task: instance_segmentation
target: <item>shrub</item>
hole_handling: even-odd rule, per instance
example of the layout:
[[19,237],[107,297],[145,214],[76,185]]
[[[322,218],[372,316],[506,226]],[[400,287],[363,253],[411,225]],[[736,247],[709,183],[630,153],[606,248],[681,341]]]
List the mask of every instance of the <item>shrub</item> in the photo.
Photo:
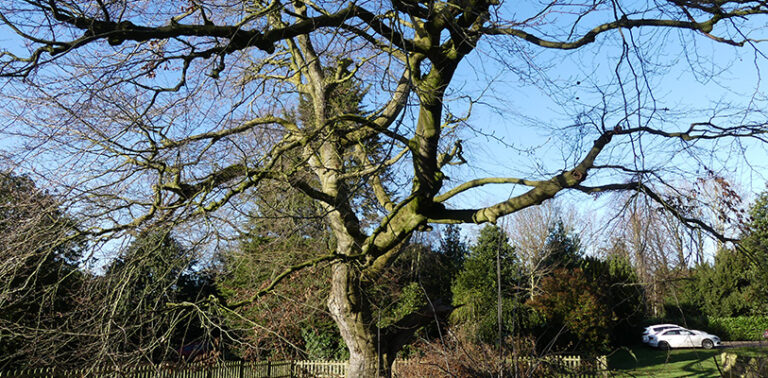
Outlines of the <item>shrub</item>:
[[490,377],[498,374],[501,361],[496,348],[492,345],[457,339],[451,335],[447,335],[441,343],[425,342],[418,345],[419,353],[408,360],[399,360],[395,362],[394,370],[395,376],[402,378],[433,377]]
[[[503,370],[503,376],[512,376],[524,378],[533,377],[573,376],[590,375],[603,367],[596,358],[583,357],[577,366],[567,362],[562,356],[555,354],[536,355],[536,339],[531,337],[510,336],[506,339],[503,357],[499,355],[498,345],[477,342],[474,338],[464,338],[449,331],[439,342],[436,340],[432,342],[424,341],[412,346],[419,351],[407,359],[397,359],[393,368],[393,375],[399,378],[442,377],[470,378],[479,377],[497,377]],[[518,358],[513,357],[512,350],[517,353]]]
[[546,319],[546,324],[541,335],[543,340],[552,340],[558,351],[578,351],[589,354],[598,354],[608,348],[610,337],[611,310],[602,299],[606,296],[599,286],[589,280],[580,267],[571,270],[561,269],[555,270],[553,274],[542,279],[540,286],[543,293],[528,301],[528,305],[543,314]]
[[706,329],[719,336],[724,340],[757,341],[762,339],[764,331],[768,329],[768,317],[762,316],[742,316],[740,317],[731,317],[709,318],[709,323]]
[[349,353],[343,340],[336,329],[330,328],[323,328],[313,327],[312,329],[308,328],[302,328],[301,333],[304,340],[307,357],[311,359],[336,360],[343,360],[349,358]]
[[717,317],[698,316],[696,317],[687,317],[683,318],[677,317],[653,318],[643,322],[643,326],[666,323],[678,324],[686,328],[702,330],[716,335],[725,341],[757,341],[762,340],[763,331],[768,330],[768,317],[764,316]]

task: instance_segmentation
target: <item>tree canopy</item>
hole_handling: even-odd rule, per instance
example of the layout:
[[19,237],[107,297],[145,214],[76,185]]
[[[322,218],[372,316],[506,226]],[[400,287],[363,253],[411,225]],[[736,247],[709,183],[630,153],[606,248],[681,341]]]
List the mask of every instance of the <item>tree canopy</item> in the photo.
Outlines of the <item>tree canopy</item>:
[[[715,156],[724,144],[741,153],[746,143],[763,143],[767,124],[760,110],[765,98],[759,86],[747,104],[708,103],[706,113],[679,109],[659,97],[664,68],[679,59],[665,52],[664,46],[682,49],[692,75],[698,75],[713,46],[745,47],[761,62],[766,4],[762,1],[570,2],[508,2],[479,0],[322,2],[199,1],[8,0],[0,4],[0,21],[23,44],[0,52],[3,110],[2,131],[11,141],[3,148],[2,163],[60,186],[83,222],[80,233],[103,240],[150,228],[186,227],[191,238],[231,240],[261,192],[290,187],[317,205],[334,241],[308,261],[290,267],[250,298],[256,300],[290,274],[323,261],[333,262],[328,308],[349,349],[351,376],[387,375],[395,354],[412,335],[414,323],[433,321],[438,308],[420,308],[378,333],[368,293],[398,256],[413,234],[435,223],[494,223],[501,217],[541,203],[567,190],[594,195],[610,191],[629,191],[648,197],[685,225],[706,231],[723,241],[735,240],[687,211],[674,199],[688,194],[674,190],[677,180],[694,180],[697,171],[725,169]],[[491,80],[497,72],[512,72],[516,83],[534,82],[569,114],[569,123],[544,124],[552,121],[520,117],[569,142],[553,154],[560,158],[559,166],[505,171],[502,176],[468,174],[461,165],[473,165],[466,135],[494,136],[490,123],[473,117],[472,110],[487,99],[455,83],[474,58],[496,61],[478,81],[492,90],[504,89],[506,82]],[[608,61],[607,80],[584,81],[590,96],[567,96],[574,84],[570,73],[547,70],[549,63],[575,53],[570,51],[599,55]],[[515,187],[507,197],[489,201],[477,193],[490,186]],[[344,96],[364,106],[337,106],[333,100]],[[537,165],[507,158],[512,168]],[[274,199],[271,209],[281,209],[279,195],[261,197]],[[338,91],[356,87],[359,82],[364,91]],[[709,79],[720,70],[702,72]],[[230,309],[243,303],[222,303]]]

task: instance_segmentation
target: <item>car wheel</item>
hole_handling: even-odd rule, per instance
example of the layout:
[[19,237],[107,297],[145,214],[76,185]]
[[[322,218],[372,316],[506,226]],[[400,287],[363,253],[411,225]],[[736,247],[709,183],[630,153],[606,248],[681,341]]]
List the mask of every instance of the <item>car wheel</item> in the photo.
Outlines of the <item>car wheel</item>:
[[659,349],[667,351],[667,350],[671,349],[669,344],[667,342],[661,341],[658,343],[658,347]]
[[714,346],[714,344],[712,340],[706,339],[702,341],[702,347],[705,349],[712,349]]

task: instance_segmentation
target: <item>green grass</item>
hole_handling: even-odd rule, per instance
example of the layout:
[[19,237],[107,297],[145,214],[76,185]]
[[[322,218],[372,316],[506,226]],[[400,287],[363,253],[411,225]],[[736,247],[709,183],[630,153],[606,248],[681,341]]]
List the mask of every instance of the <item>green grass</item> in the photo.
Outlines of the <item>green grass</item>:
[[740,356],[751,357],[768,357],[768,348],[760,347],[745,347],[741,348],[736,348],[723,350],[731,353],[735,353]]
[[639,346],[631,348],[621,349],[609,355],[609,367],[617,376],[648,377],[720,377],[719,371],[712,356],[717,357],[720,364],[719,355],[724,351],[737,354],[753,356],[766,355],[766,349],[756,348],[736,348],[724,350],[720,349],[707,350],[701,349],[678,349],[667,352],[644,346]]

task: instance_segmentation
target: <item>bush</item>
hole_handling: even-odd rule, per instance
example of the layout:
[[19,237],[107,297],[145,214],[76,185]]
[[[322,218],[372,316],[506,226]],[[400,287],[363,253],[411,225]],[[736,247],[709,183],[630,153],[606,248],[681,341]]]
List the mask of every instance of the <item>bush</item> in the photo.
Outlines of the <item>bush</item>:
[[762,340],[764,331],[768,329],[768,317],[762,316],[743,316],[739,317],[708,318],[709,322],[707,330],[721,337],[722,340],[735,341],[757,341]]
[[305,349],[308,359],[335,360],[344,360],[349,358],[349,353],[345,343],[336,329],[326,329],[315,327],[313,329],[307,328],[302,328],[301,333],[305,343]]
[[[496,345],[476,342],[476,338],[466,339],[449,331],[442,340],[419,342],[411,347],[419,350],[408,359],[397,359],[393,368],[393,376],[401,378],[440,377],[472,378],[477,377],[497,377],[501,371],[504,376],[527,378],[532,377],[577,376],[591,376],[603,368],[602,362],[595,358],[583,357],[578,364],[570,363],[562,356],[555,354],[536,355],[536,339],[531,337],[509,336],[506,340],[505,350],[502,358]],[[519,355],[516,360],[511,353],[513,349]]]
[[717,317],[696,316],[683,318],[677,317],[670,317],[649,319],[643,322],[641,326],[669,323],[676,324],[691,329],[703,330],[718,336],[724,341],[758,341],[763,339],[763,332],[768,329],[768,317],[764,316]]
[[[490,377],[498,374],[501,363],[497,349],[491,344],[483,344],[457,338],[449,334],[440,342],[423,342],[413,346],[420,351],[407,360],[397,360],[393,369],[394,376],[405,378],[430,377]],[[511,376],[511,372],[507,370],[506,374]],[[510,370],[510,365],[505,367]]]

